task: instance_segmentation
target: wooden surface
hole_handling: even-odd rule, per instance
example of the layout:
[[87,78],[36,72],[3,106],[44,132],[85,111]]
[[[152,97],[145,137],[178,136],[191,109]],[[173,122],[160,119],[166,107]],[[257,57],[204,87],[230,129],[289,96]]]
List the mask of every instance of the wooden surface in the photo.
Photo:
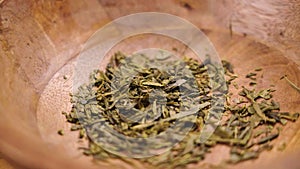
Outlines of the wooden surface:
[[[0,159],[0,169],[12,169],[13,167],[4,159]],[[0,156],[0,158],[1,158],[1,157]]]
[[[300,84],[299,61],[298,50],[299,34],[297,34],[300,22],[297,21],[298,1],[281,1],[285,6],[280,6],[280,2],[263,1],[257,1],[257,4],[224,0],[222,3],[211,1],[174,0],[158,1],[118,1],[114,0],[66,1],[41,1],[1,0],[0,5],[0,63],[1,68],[0,75],[1,86],[0,93],[0,112],[2,117],[0,121],[0,149],[3,153],[3,156],[21,168],[27,167],[54,168],[80,168],[91,163],[86,159],[81,159],[80,163],[70,164],[65,161],[72,160],[72,153],[78,144],[62,145],[63,139],[69,139],[74,140],[75,134],[60,138],[55,133],[59,127],[67,127],[60,117],[60,111],[69,107],[66,102],[57,103],[57,97],[67,101],[65,94],[69,89],[59,76],[72,65],[72,58],[78,53],[83,42],[96,30],[110,21],[121,16],[137,12],[156,11],[171,13],[183,17],[199,27],[207,34],[214,44],[221,57],[233,62],[237,70],[242,76],[250,70],[259,66],[264,68],[264,79],[258,83],[261,88],[275,83],[277,87],[276,97],[281,103],[282,111],[300,111],[299,94],[284,81],[279,80],[280,76],[287,74],[294,83]],[[300,150],[300,136],[299,127],[299,122],[286,126],[284,134],[277,143],[284,141],[288,142],[287,150],[282,153],[276,151],[262,154],[263,158],[253,161],[243,163],[235,168],[252,168],[272,165],[272,168],[289,168],[285,166],[298,165],[297,160]],[[175,45],[184,53],[183,47],[173,41],[166,40],[162,41],[158,38],[141,39],[132,39],[132,43],[143,41],[142,45],[119,45],[118,47],[129,52],[144,47],[152,46],[163,47],[170,50]],[[252,35],[245,37],[236,35],[231,38],[228,28],[228,18],[233,10],[235,13],[231,28],[235,31]],[[214,151],[212,156],[208,157],[207,162],[218,163],[222,156],[222,148]],[[43,100],[46,96],[53,105],[43,104]],[[7,168],[7,162],[0,160],[0,166]],[[281,28],[284,29],[284,37],[279,38]],[[265,42],[273,47],[268,47],[259,42]],[[61,146],[70,146],[74,149],[65,149]],[[102,164],[103,167],[113,166],[110,164]],[[45,141],[45,135],[49,135],[49,140]],[[114,162],[115,166],[122,164],[121,162]],[[136,163],[136,168],[141,167],[141,164]],[[217,12],[213,10],[218,8],[223,9]],[[38,125],[40,130],[45,131],[39,134]],[[52,153],[46,152],[49,147]],[[247,26],[249,20],[252,24]],[[69,152],[61,150],[70,150]],[[207,164],[201,163],[202,166]]]
[[300,59],[299,55],[300,51],[300,1],[286,0],[260,0],[252,1],[230,0],[213,0],[214,8],[213,12],[218,24],[223,27],[227,27],[228,28],[230,24],[233,30],[233,31],[250,36],[254,37],[275,48],[283,52],[285,56],[300,65]]

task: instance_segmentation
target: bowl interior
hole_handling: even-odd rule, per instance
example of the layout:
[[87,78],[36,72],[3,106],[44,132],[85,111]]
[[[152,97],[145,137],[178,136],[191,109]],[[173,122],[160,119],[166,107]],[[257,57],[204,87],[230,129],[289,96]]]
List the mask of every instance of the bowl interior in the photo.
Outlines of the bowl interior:
[[[3,156],[10,160],[16,167],[65,168],[69,167],[76,168],[97,168],[101,167],[129,168],[152,167],[131,159],[131,164],[120,160],[110,160],[106,162],[99,162],[95,165],[90,158],[82,155],[78,147],[87,145],[87,142],[78,142],[78,132],[69,132],[69,126],[60,112],[68,111],[71,107],[69,94],[72,90],[74,71],[77,57],[83,44],[96,30],[116,17],[127,14],[125,8],[131,9],[132,13],[141,11],[158,10],[175,14],[188,19],[202,29],[210,39],[214,45],[221,58],[232,62],[237,73],[244,76],[250,71],[258,67],[263,68],[263,79],[258,82],[258,88],[266,88],[275,83],[277,92],[273,95],[281,104],[282,111],[296,112],[300,110],[300,95],[285,80],[280,80],[281,76],[286,75],[293,81],[299,84],[300,80],[298,65],[286,58],[284,54],[276,49],[268,47],[254,39],[235,34],[231,36],[228,30],[213,26],[211,16],[206,8],[209,3],[187,3],[197,10],[189,10],[189,7],[181,2],[171,3],[173,7],[167,7],[169,2],[155,3],[149,8],[142,4],[136,2],[130,5],[124,4],[124,11],[120,11],[110,2],[88,1],[89,2],[76,1],[76,3],[60,1],[46,3],[30,1],[18,6],[16,1],[5,1],[0,1],[1,8],[0,41],[1,46],[0,55],[1,63],[0,79],[1,83],[0,96],[0,125],[1,133],[0,146]],[[119,50],[126,53],[130,53],[147,48],[161,48],[175,53],[179,55],[186,55],[194,57],[194,52],[178,41],[170,38],[157,35],[143,35],[129,38],[116,45],[108,52],[107,57]],[[235,168],[251,168],[255,166],[268,165],[277,159],[288,156],[291,152],[299,151],[299,133],[300,121],[286,125],[281,137],[273,143],[277,146],[283,142],[288,143],[285,152],[278,152],[275,148],[270,152],[263,153],[259,159],[253,161],[249,161],[230,167]],[[228,147],[220,146],[215,148],[205,161],[190,167],[195,168],[200,166],[209,168],[211,164],[219,164],[228,152]],[[67,134],[62,137],[57,134],[58,129],[64,129]],[[203,15],[195,18],[193,16],[198,11],[202,11]],[[241,78],[237,83],[246,84]]]

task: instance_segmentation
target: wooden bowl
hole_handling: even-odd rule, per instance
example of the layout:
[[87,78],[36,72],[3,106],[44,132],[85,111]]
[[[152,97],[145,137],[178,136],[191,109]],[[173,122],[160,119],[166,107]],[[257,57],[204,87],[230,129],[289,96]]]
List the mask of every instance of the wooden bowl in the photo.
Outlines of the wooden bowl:
[[[69,96],[72,86],[72,79],[76,58],[85,41],[97,30],[110,21],[117,18],[131,13],[153,11],[170,13],[185,18],[197,26],[208,36],[215,46],[221,58],[231,61],[235,67],[236,72],[242,76],[257,67],[263,67],[264,80],[259,81],[258,87],[269,87],[270,83],[276,85],[275,99],[281,103],[282,111],[300,112],[300,94],[285,81],[279,79],[282,75],[286,75],[299,86],[300,82],[299,55],[298,57],[300,37],[297,33],[300,24],[299,17],[299,3],[284,1],[258,1],[250,4],[237,1],[194,1],[174,0],[141,2],[136,0],[128,1],[114,1],[98,0],[82,1],[78,0],[66,1],[36,1],[0,0],[0,64],[1,68],[0,75],[0,146],[1,156],[11,165],[18,168],[119,168],[154,168],[145,164],[135,161],[130,164],[117,160],[112,160],[105,162],[92,163],[91,158],[84,156],[76,149],[80,146],[86,146],[86,142],[78,142],[77,133],[68,132],[69,126],[60,112],[70,110]],[[284,142],[288,143],[285,152],[280,152],[275,149],[261,154],[260,158],[227,167],[234,168],[250,168],[263,167],[284,168],[300,168],[296,158],[300,156],[300,134],[299,130],[300,121],[287,125],[279,138],[274,142],[275,146]],[[185,46],[173,39],[160,36],[152,36],[144,35],[130,38],[116,45],[110,52],[121,50],[129,53],[139,49],[150,47],[157,47],[170,50],[174,47],[178,48],[178,54],[192,54],[190,50],[185,50]],[[207,157],[206,161],[187,166],[191,168],[212,168],[212,164],[219,164],[226,154],[226,147],[218,147]],[[58,129],[64,129],[67,133],[63,137],[56,134]],[[273,20],[278,21],[284,31],[278,33],[279,28],[274,25]],[[286,4],[285,8],[280,8],[281,15],[277,15],[276,11],[279,4]],[[232,28],[237,34],[231,35],[228,27]],[[249,25],[244,19],[250,20],[253,25]],[[272,25],[272,30],[267,30],[268,25]],[[227,19],[233,15],[236,19]],[[289,21],[288,25],[281,24]]]

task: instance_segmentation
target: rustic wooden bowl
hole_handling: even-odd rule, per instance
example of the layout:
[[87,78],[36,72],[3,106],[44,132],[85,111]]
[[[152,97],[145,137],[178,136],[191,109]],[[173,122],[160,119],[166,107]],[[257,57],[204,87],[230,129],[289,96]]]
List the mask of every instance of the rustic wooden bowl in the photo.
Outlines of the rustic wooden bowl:
[[[185,18],[203,30],[215,46],[221,58],[231,61],[235,67],[236,72],[242,76],[257,67],[262,67],[264,78],[258,83],[258,87],[268,87],[272,84],[276,85],[275,99],[281,103],[282,111],[300,112],[300,93],[279,77],[286,75],[294,82],[300,86],[300,63],[299,59],[300,39],[299,35],[300,21],[300,3],[296,1],[262,0],[250,3],[235,0],[211,1],[174,0],[141,2],[136,0],[126,1],[94,0],[86,1],[74,0],[70,1],[0,0],[0,65],[1,69],[0,74],[0,154],[9,164],[4,161],[0,161],[0,168],[10,167],[23,168],[115,168],[152,168],[135,160],[130,164],[117,160],[112,160],[95,164],[91,162],[91,158],[84,156],[76,149],[80,146],[85,146],[86,142],[77,142],[77,133],[68,132],[69,126],[60,112],[70,110],[69,95],[72,85],[72,78],[75,59],[84,43],[94,32],[105,24],[114,19],[131,13],[153,11],[170,13]],[[285,152],[279,152],[275,148],[269,152],[262,153],[258,159],[227,167],[232,168],[255,168],[259,167],[288,168],[300,168],[297,159],[300,155],[300,121],[286,125],[279,139],[274,142],[275,147],[283,142],[288,143]],[[128,53],[148,47],[156,47],[170,50],[174,47],[178,48],[178,54],[193,54],[189,50],[185,50],[185,46],[177,41],[166,37],[145,35],[130,38],[114,47],[110,53],[120,49]],[[191,168],[211,168],[222,161],[223,157],[227,154],[227,148],[221,146],[214,149],[204,162],[187,166]],[[64,129],[67,134],[63,137],[57,135],[57,129]],[[231,36],[229,27],[236,32]]]

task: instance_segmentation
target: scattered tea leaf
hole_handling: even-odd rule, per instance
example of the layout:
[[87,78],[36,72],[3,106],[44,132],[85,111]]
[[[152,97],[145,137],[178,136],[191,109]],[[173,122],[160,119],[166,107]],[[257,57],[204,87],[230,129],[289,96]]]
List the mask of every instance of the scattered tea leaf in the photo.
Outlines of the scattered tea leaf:
[[294,83],[287,78],[287,75],[284,76],[280,78],[283,79],[285,79],[291,86],[299,92],[300,92],[300,87],[299,87]]
[[59,129],[57,133],[62,136],[64,135],[64,132],[61,128],[60,131]]
[[[222,61],[223,69],[211,64],[209,59],[200,63],[196,60],[186,57],[181,60],[168,61],[172,56],[162,52],[153,59],[145,56],[134,56],[128,57],[119,51],[112,56],[111,60],[107,65],[105,71],[95,70],[90,77],[90,83],[80,86],[77,93],[71,94],[73,107],[69,113],[63,112],[67,122],[72,123],[71,131],[79,131],[79,139],[86,138],[90,145],[81,149],[85,155],[92,156],[99,161],[111,158],[125,159],[123,157],[110,153],[97,144],[97,140],[107,139],[111,142],[115,142],[117,146],[111,147],[114,151],[122,152],[129,148],[125,143],[119,143],[110,135],[105,135],[99,131],[107,124],[119,133],[129,137],[144,138],[156,136],[165,131],[177,121],[182,122],[181,130],[186,132],[186,128],[191,127],[186,133],[186,137],[169,150],[156,156],[138,159],[161,168],[168,168],[183,167],[190,163],[196,163],[204,159],[206,154],[210,152],[211,148],[219,144],[227,145],[230,149],[230,159],[226,162],[235,164],[243,161],[257,158],[261,152],[271,150],[273,146],[269,143],[280,135],[279,130],[274,132],[276,123],[284,125],[289,121],[296,121],[300,113],[279,112],[280,108],[279,104],[273,100],[272,92],[276,92],[272,88],[256,91],[256,77],[261,68],[255,68],[255,73],[251,72],[244,77],[253,81],[248,82],[253,89],[248,89],[242,85],[237,96],[227,91],[227,87],[232,84],[238,91],[239,86],[234,80],[239,77],[234,72],[234,66],[228,61]],[[204,125],[211,125],[210,127],[215,128],[214,133],[208,137],[207,141],[203,142],[200,137]],[[154,152],[160,152],[164,146],[168,146],[169,142],[163,141],[150,150]],[[225,96],[224,108],[221,103],[216,103],[215,97]],[[222,84],[219,71],[224,71],[227,84]],[[179,140],[181,135],[174,133],[170,139]],[[214,126],[217,119],[223,117],[219,126]],[[213,92],[217,89],[222,92],[214,96]],[[300,91],[298,87],[283,76],[295,88]],[[63,130],[59,130],[57,134],[64,135]],[[137,147],[144,144],[136,142]],[[140,149],[136,147],[135,151],[140,153]]]

